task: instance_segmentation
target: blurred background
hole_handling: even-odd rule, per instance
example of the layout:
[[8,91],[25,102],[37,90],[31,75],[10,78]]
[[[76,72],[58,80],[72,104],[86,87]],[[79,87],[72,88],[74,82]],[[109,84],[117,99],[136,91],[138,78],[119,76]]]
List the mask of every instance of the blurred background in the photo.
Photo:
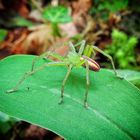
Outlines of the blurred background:
[[[39,55],[46,51],[51,50],[55,51],[61,55],[66,55],[69,50],[68,46],[62,44],[68,41],[75,43],[83,39],[87,41],[87,43],[96,45],[105,52],[112,56],[116,67],[120,72],[120,68],[123,76],[125,75],[140,89],[140,79],[136,78],[139,75],[140,67],[140,1],[138,0],[92,0],[0,0],[0,60],[10,55],[21,54],[26,54]],[[27,140],[31,139],[40,140],[60,140],[64,139],[52,132],[28,123],[12,118],[9,116],[0,112],[0,139],[5,140]],[[103,68],[111,68],[111,65],[107,58],[102,55],[97,53],[96,57],[92,56]],[[134,76],[136,80],[134,80]]]

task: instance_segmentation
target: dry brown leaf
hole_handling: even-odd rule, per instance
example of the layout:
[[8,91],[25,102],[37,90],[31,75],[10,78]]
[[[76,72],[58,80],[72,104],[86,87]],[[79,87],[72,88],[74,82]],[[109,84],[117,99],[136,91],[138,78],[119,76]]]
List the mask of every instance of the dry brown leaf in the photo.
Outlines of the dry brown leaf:
[[[12,54],[32,54],[39,55],[48,50],[53,46],[54,47],[54,51],[62,55],[65,55],[68,51],[68,49],[66,45],[65,47],[61,44],[68,41],[70,37],[71,37],[77,34],[76,28],[74,24],[73,23],[70,23],[66,24],[60,25],[60,29],[62,34],[62,38],[54,37],[52,34],[52,28],[50,24],[43,24],[33,27],[29,29],[25,28],[18,28],[9,32],[9,33],[6,40],[1,44],[0,51],[0,58],[2,58]],[[56,46],[58,47],[55,47]]]
[[54,40],[53,36],[52,35],[52,31],[50,25],[40,25],[38,26],[37,26],[31,29],[32,31],[33,32],[29,34],[24,42],[24,44],[23,45],[27,53],[36,54],[40,54],[45,51],[53,44]]
[[72,13],[74,22],[76,25],[76,26],[80,28],[81,26],[83,28],[84,27],[86,23],[85,19],[88,14],[88,12],[92,5],[92,0],[79,0],[71,2],[72,8]]
[[22,45],[27,36],[30,32],[28,29],[24,28],[18,28],[20,29],[15,29],[11,31],[10,30],[5,41],[1,44],[0,49],[0,58],[2,58],[12,54],[19,54],[26,53],[24,47],[23,49]]
[[76,35],[77,33],[78,35],[78,32],[74,23],[73,22],[69,22],[71,23],[61,24],[60,27],[61,29],[63,33],[61,33],[65,36],[63,37],[70,38]]
[[73,14],[77,14],[80,15],[84,13],[87,13],[91,7],[92,5],[92,0],[76,0],[78,1],[74,1],[73,0],[72,5]]
[[78,33],[74,24],[75,23],[69,23],[65,24],[60,24],[60,28],[62,36],[61,38],[57,37],[54,38],[54,36],[52,34],[53,31],[52,30],[51,25],[42,25],[38,26],[31,30],[34,31],[30,34],[28,36],[24,43],[25,47],[29,50],[26,52],[34,52],[34,50],[38,50],[37,53],[33,53],[36,54],[41,54],[41,53],[46,51],[50,49],[52,48],[50,47],[54,47],[54,51],[62,55],[65,55],[68,51],[68,49],[66,45],[65,48],[62,44],[66,42],[72,37]]
[[40,127],[34,125],[30,125],[29,127],[25,132],[25,138],[28,139],[33,139],[34,138],[42,140],[44,137],[47,131],[44,129]]

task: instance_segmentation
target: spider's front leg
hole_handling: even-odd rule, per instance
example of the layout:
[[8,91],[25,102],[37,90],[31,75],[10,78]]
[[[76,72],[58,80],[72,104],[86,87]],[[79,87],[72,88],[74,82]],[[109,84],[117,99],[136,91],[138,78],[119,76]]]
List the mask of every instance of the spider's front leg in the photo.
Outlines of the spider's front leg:
[[11,93],[16,91],[20,88],[19,87],[24,81],[26,79],[30,76],[38,71],[39,71],[49,66],[63,66],[66,64],[63,62],[48,62],[50,63],[46,63],[37,68],[32,71],[26,72],[19,81],[16,85],[17,86],[15,86],[11,89],[6,91],[6,93]]
[[65,85],[68,78],[71,72],[73,66],[71,65],[69,65],[67,72],[64,79],[62,83],[61,92],[61,98],[59,104],[63,103],[64,91]]
[[16,86],[11,89],[6,91],[6,93],[11,93],[17,91],[19,87],[25,79],[34,73],[34,71],[29,71],[31,72],[26,72],[20,80],[16,85]]
[[50,52],[46,52],[40,55],[35,57],[32,62],[31,71],[34,71],[35,63],[40,59],[44,58],[46,55],[47,57],[52,53]]
[[48,64],[44,64],[38,68],[35,69],[31,71],[25,73],[16,85],[11,89],[6,91],[6,93],[10,93],[14,92],[18,90],[20,85],[24,82],[24,80],[30,76],[34,73],[41,70],[42,69],[44,69],[47,65],[48,67]]
[[35,66],[35,63],[40,59],[45,59],[49,56],[51,56],[60,60],[62,60],[62,57],[61,56],[54,53],[55,48],[53,47],[59,47],[64,45],[67,43],[59,43],[59,44],[52,46],[51,45],[52,50],[45,52],[38,56],[34,58],[32,62],[31,71],[33,71]]
[[32,62],[31,72],[32,70],[33,72],[35,65],[35,63],[40,59],[44,59],[45,60],[50,56],[59,60],[63,61],[64,57],[52,51],[48,51],[44,53],[39,56],[35,57]]

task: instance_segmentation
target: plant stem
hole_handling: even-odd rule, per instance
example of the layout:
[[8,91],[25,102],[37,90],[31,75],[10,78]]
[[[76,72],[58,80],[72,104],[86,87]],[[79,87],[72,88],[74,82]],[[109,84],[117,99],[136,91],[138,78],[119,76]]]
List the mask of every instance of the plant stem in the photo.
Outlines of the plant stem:
[[51,23],[52,29],[53,29],[53,33],[52,33],[54,37],[58,37],[56,36],[61,37],[62,37],[61,32],[60,34],[60,30],[58,26],[58,23]]

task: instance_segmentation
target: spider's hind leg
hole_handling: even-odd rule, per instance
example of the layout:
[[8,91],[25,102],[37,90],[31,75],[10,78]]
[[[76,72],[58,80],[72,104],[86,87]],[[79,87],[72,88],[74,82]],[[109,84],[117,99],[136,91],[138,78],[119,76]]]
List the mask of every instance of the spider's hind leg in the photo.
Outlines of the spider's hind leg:
[[117,77],[120,79],[125,79],[123,77],[119,76],[117,71],[116,70],[114,62],[112,56],[109,55],[97,47],[93,45],[92,44],[93,49],[97,51],[107,57],[111,62],[114,73],[116,76]]
[[90,82],[89,75],[89,65],[87,61],[85,62],[86,66],[86,90],[84,100],[84,107],[87,108],[88,106],[87,101],[89,89]]
[[111,56],[106,53],[97,47],[93,45],[92,44],[92,48],[103,55],[107,57],[111,62],[113,68],[114,74],[118,77],[119,77],[117,72],[115,66],[114,62]]

